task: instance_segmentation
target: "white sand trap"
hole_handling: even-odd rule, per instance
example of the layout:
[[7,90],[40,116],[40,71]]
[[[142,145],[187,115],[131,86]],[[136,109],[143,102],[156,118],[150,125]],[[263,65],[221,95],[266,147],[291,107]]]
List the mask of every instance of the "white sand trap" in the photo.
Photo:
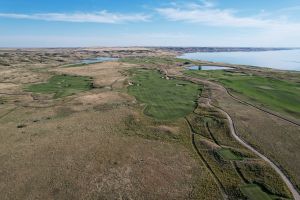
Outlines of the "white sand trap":
[[274,88],[267,86],[259,86],[257,87],[263,89],[268,90],[273,90]]

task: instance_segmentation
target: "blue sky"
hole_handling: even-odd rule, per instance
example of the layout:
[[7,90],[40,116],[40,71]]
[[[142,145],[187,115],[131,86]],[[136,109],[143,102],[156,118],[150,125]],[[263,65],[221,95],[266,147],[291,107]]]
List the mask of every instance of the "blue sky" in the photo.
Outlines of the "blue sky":
[[0,0],[0,47],[68,47],[91,46],[244,46],[267,47],[300,47],[300,0],[253,0],[249,1],[233,0],[175,0],[171,1],[153,0],[149,1],[143,0],[120,1],[110,0]]

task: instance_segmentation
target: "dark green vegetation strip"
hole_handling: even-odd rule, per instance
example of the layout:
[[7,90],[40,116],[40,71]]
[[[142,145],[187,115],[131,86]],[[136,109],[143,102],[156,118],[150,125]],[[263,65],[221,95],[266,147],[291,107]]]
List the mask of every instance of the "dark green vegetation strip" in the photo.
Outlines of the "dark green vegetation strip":
[[147,106],[143,112],[147,115],[159,119],[168,120],[175,119],[186,116],[188,114],[193,111],[197,103],[195,102],[200,91],[200,86],[189,82],[178,80],[167,80],[163,78],[161,74],[157,71],[149,70],[133,70],[133,85],[128,88],[129,94],[130,94],[136,97],[138,101],[145,103]]
[[217,152],[223,159],[228,160],[243,160],[243,157],[239,156],[235,154],[229,149],[221,148],[223,149],[218,150]]
[[54,75],[49,79],[47,83],[34,84],[27,87],[26,90],[32,92],[37,93],[54,94],[53,98],[59,98],[71,95],[80,92],[88,90],[92,88],[92,82],[91,78],[87,77],[78,76],[62,75]]
[[[201,107],[201,103],[194,112],[187,116],[188,121],[194,134],[195,147],[206,164],[212,173],[220,183],[221,188],[223,188],[229,199],[245,199],[246,194],[241,191],[240,186],[251,183],[251,184],[255,184],[264,192],[268,195],[278,199],[282,199],[279,197],[290,197],[289,191],[286,187],[280,176],[270,167],[265,163],[260,160],[250,151],[238,143],[232,136],[226,122],[226,118],[213,107]],[[203,97],[209,95],[209,90],[204,88],[202,92]],[[220,145],[223,148],[219,148]]]
[[292,116],[296,118],[300,118],[300,83],[293,82],[289,81],[276,79],[269,77],[267,77],[237,73],[222,71],[191,71],[185,71],[186,74],[194,76],[199,76],[205,78],[211,78],[216,80],[223,84],[226,87],[234,91],[235,92],[245,96],[249,99],[254,101],[262,106],[266,107],[275,111],[283,113]]
[[262,191],[260,187],[254,184],[248,184],[250,185],[242,186],[241,189],[242,193],[246,196],[247,196],[249,200],[272,200],[272,198],[266,193]]

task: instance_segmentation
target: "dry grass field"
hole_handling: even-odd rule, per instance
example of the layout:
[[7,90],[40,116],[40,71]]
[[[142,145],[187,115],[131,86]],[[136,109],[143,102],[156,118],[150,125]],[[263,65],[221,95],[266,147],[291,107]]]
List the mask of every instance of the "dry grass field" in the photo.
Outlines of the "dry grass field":
[[[207,84],[211,91],[210,93],[215,105],[217,105],[224,109],[232,118],[234,120],[235,126],[239,135],[252,146],[256,148],[261,152],[271,159],[287,174],[289,178],[299,190],[300,175],[298,170],[300,166],[299,150],[300,139],[299,135],[300,129],[298,126],[286,121],[257,109],[251,106],[240,103],[232,98],[223,87],[210,81],[210,77],[201,76],[196,76],[203,81],[201,82]],[[292,73],[289,77],[287,72],[283,73],[269,72],[260,71],[260,74],[264,76],[273,76],[273,77],[291,81],[297,81],[296,77],[300,75],[297,73]],[[242,69],[242,71],[249,73],[253,71],[247,69]],[[257,73],[255,69],[252,73]],[[241,97],[241,94],[237,95]]]
[[[11,113],[1,120],[1,188],[1,199],[117,199],[121,198],[144,199],[159,199],[163,198],[182,199],[187,198],[191,195],[197,195],[197,181],[204,182],[208,178],[205,172],[197,173],[202,170],[191,154],[183,145],[156,140],[150,140],[134,136],[127,136],[124,132],[126,118],[132,115],[132,111],[121,107],[116,109],[101,111],[93,110],[76,112],[65,106],[52,109],[44,109],[20,108]],[[62,109],[68,111],[68,116],[65,112],[60,113]],[[25,126],[21,128],[16,126],[21,124]]]
[[[91,48],[85,49],[40,49],[0,50],[0,199],[8,200],[13,199],[175,199],[195,199],[208,200],[231,199],[251,199],[254,191],[258,191],[267,199],[286,199],[291,198],[290,192],[272,168],[235,140],[230,133],[227,118],[207,104],[207,98],[211,97],[213,102],[226,110],[232,117],[237,127],[238,133],[251,144],[283,167],[295,183],[299,183],[297,147],[299,143],[299,128],[287,125],[282,121],[232,100],[221,87],[198,82],[189,80],[182,72],[183,67],[194,62],[172,57],[174,53],[161,50],[142,48]],[[85,58],[106,57],[122,58],[121,60],[82,65],[69,65]],[[177,113],[176,109],[184,97],[179,95],[182,86],[188,86],[192,95],[182,111]],[[149,103],[177,114],[165,113],[164,118],[159,118],[159,110],[152,115],[144,111]],[[172,101],[166,96],[161,96],[169,90],[177,101]],[[82,81],[86,81],[90,87],[81,88]],[[138,73],[131,73],[135,70],[140,70],[140,77]]]
[[[141,107],[134,98],[126,93],[127,79],[123,71],[137,66],[131,64],[112,62],[101,63],[80,67],[69,68],[61,67],[51,61],[45,66],[30,68],[31,64],[21,65],[14,58],[25,54],[14,53],[12,57],[5,60],[14,60],[13,67],[1,66],[0,138],[0,193],[1,199],[212,199],[221,199],[216,185],[209,173],[198,160],[189,142],[189,129],[184,121],[159,123],[143,115],[140,110]],[[77,93],[61,98],[55,98],[50,94],[42,94],[25,91],[26,86],[33,84],[44,83],[55,74],[62,74],[92,77],[94,86],[91,90]],[[39,66],[31,60],[32,66]],[[217,191],[211,196],[210,191]]]
[[230,114],[235,122],[238,133],[248,142],[280,165],[289,174],[291,178],[299,187],[300,179],[299,169],[300,167],[300,159],[298,151],[300,142],[299,127],[258,110],[252,107],[236,102],[220,87],[215,87],[212,93],[216,103]]

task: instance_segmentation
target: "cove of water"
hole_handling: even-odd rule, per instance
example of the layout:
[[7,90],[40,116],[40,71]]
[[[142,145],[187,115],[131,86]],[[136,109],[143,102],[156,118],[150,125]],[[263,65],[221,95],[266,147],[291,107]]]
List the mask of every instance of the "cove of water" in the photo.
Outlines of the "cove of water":
[[81,60],[80,63],[81,64],[91,64],[96,63],[109,61],[113,61],[117,60],[117,58],[103,57],[96,57],[98,58],[93,58]]
[[291,70],[300,71],[300,52],[299,48],[294,50],[288,50],[270,51],[248,52],[209,52],[189,53],[183,54],[180,58],[190,59],[195,60],[199,60],[217,62],[246,65],[261,67],[265,67],[283,70]]
[[229,67],[213,66],[190,66],[188,67],[187,68],[187,69],[192,70],[220,70],[233,69]]

